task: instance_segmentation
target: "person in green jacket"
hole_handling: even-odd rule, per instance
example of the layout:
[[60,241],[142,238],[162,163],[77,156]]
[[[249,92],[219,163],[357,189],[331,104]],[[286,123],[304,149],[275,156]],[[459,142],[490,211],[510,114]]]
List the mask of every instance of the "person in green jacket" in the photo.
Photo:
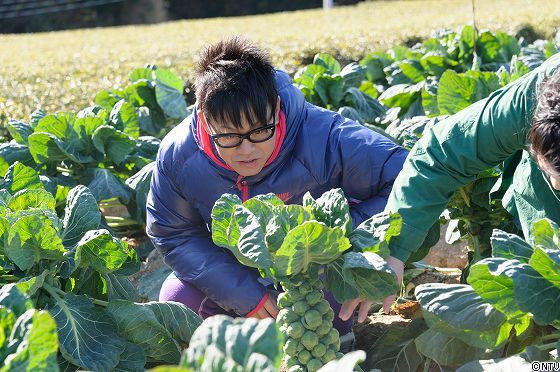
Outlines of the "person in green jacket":
[[[427,130],[413,148],[395,182],[385,210],[400,213],[403,223],[401,234],[390,242],[391,256],[388,261],[401,281],[404,263],[422,244],[430,228],[437,220],[455,191],[473,181],[480,172],[504,163],[502,185],[508,186],[502,200],[503,205],[520,223],[526,239],[532,243],[532,223],[546,217],[560,224],[560,135],[560,54],[556,54],[543,63],[540,67]],[[366,314],[372,303],[355,298],[342,305],[339,315],[342,319],[348,319],[360,303],[360,315]],[[389,312],[394,296],[384,300],[384,312]],[[366,316],[359,316],[357,320],[363,320]]]

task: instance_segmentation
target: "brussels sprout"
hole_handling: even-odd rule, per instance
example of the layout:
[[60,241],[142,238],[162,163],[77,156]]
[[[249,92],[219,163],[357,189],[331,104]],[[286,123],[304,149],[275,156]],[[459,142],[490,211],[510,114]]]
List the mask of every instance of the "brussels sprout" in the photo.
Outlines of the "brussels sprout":
[[328,309],[330,310],[323,314],[323,321],[328,323],[332,323],[334,318],[334,313],[332,309]]
[[315,332],[307,330],[303,335],[300,342],[304,345],[306,349],[311,350],[317,345],[319,341],[318,337]]
[[320,360],[316,359],[312,359],[308,362],[307,367],[308,372],[315,372],[319,370],[322,366],[323,365]]
[[287,308],[285,309],[281,309],[279,312],[277,319],[277,323],[282,324],[282,323],[287,324],[289,324],[299,319],[301,317],[295,313],[291,308]]
[[309,308],[309,307],[305,301],[302,300],[297,302],[292,306],[293,311],[300,316],[303,316],[305,313]]
[[283,348],[285,354],[290,355],[296,355],[297,351],[298,351],[297,348],[299,342],[297,340],[290,338],[288,338]]
[[289,368],[293,366],[299,366],[299,361],[297,357],[291,355],[287,355],[285,356],[286,366]]
[[320,343],[316,345],[316,346],[312,351],[312,356],[316,358],[321,358],[325,353],[327,349],[327,347],[325,344],[321,343]]
[[325,336],[324,341],[327,345],[331,345],[336,343],[337,339],[339,342],[340,336],[339,338],[339,333],[335,328],[331,328],[328,334]]
[[305,329],[302,323],[298,321],[291,323],[288,327],[286,331],[289,337],[291,337],[295,339],[300,339],[304,333]]
[[298,287],[300,294],[305,295],[306,295],[312,291],[313,291],[314,288],[309,284],[308,283],[304,283]]
[[323,296],[321,292],[319,291],[313,291],[306,295],[306,299],[307,303],[311,306],[318,304],[323,298]]
[[331,349],[327,349],[327,350],[323,356],[321,357],[321,361],[326,364],[327,363],[335,359],[336,359],[336,352]]
[[313,307],[323,315],[327,313],[331,307],[327,300],[322,300]]
[[306,350],[303,350],[299,352],[298,357],[299,362],[303,365],[306,365],[312,357],[310,352]]
[[323,322],[315,331],[318,336],[321,337],[327,335],[332,328],[332,324]]
[[316,310],[312,309],[307,311],[304,315],[304,319],[311,329],[315,329],[320,326],[323,322],[323,320],[321,314]]

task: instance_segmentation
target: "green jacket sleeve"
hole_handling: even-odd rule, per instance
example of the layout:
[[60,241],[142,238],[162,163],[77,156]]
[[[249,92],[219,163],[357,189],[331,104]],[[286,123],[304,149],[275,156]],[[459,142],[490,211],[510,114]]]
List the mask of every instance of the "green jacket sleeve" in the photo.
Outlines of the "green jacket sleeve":
[[402,171],[396,180],[387,204],[386,210],[399,213],[403,219],[403,227],[400,235],[391,241],[391,255],[404,261],[420,247],[429,229],[439,217],[453,194],[456,190],[474,180],[479,173],[499,164],[516,152],[526,147],[533,112],[535,107],[538,87],[543,78],[552,74],[560,64],[560,54],[557,54],[533,71],[467,108],[443,121],[426,131],[410,152]]

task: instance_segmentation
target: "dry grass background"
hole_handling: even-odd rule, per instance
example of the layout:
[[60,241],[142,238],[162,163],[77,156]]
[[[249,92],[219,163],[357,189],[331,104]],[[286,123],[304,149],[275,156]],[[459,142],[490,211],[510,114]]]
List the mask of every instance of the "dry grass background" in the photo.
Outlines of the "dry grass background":
[[[319,51],[330,52],[345,60],[358,59],[365,54],[419,37],[426,37],[439,28],[455,28],[472,21],[471,0],[415,0],[382,2],[371,1],[352,6],[335,8],[326,12],[321,9],[243,17],[177,21],[154,25],[136,26],[18,35],[0,35],[0,116],[27,120],[29,113],[39,106],[50,112],[78,110],[91,104],[97,92],[102,89],[121,87],[127,84],[128,74],[133,68],[152,63],[171,70],[187,80],[192,76],[192,67],[197,55],[204,46],[225,36],[239,34],[247,36],[269,50],[276,65],[292,72],[303,63],[308,63],[313,54]],[[560,25],[560,5],[557,0],[476,0],[476,21],[478,27],[514,33],[525,25],[531,25],[549,38]]]

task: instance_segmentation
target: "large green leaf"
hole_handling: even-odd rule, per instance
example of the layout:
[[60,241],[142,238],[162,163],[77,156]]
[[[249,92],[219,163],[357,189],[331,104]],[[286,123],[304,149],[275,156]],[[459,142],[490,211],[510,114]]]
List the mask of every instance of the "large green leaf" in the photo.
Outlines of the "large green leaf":
[[47,269],[37,276],[22,279],[15,284],[20,291],[28,296],[33,296],[36,292],[38,290],[42,287],[44,283],[46,278],[51,281],[53,274]]
[[29,124],[13,119],[9,119],[6,127],[8,131],[14,140],[18,143],[23,145],[27,145],[27,139],[30,134],[33,133],[33,128]]
[[94,306],[90,299],[85,297],[67,293],[63,300],[57,300],[55,305],[49,309],[57,324],[60,350],[64,358],[86,370],[107,371],[113,368],[118,364],[121,354],[125,348],[124,342],[117,333],[117,327],[115,322],[106,310]]
[[414,340],[427,329],[424,321],[420,319],[416,319],[406,325],[400,326],[395,325],[388,328],[387,332],[377,339],[367,352],[367,357],[364,366],[367,370],[376,369],[383,371],[400,372],[416,372],[418,368],[423,362],[424,358],[417,350]]
[[494,308],[474,292],[471,287],[464,285],[454,285],[426,284],[418,287],[417,292],[424,314],[426,320],[432,329],[460,339],[471,346],[492,349],[497,348],[506,342],[515,323],[517,323],[516,329],[521,334],[527,327],[527,317],[521,317],[514,319],[510,322],[505,321],[505,316]]
[[98,230],[89,230],[77,244],[75,259],[77,267],[90,267],[102,274],[107,274],[115,271],[119,269],[127,259],[128,255],[118,238],[113,237],[108,231],[104,229]]
[[527,264],[533,252],[533,248],[525,241],[517,235],[504,232],[500,230],[493,230],[491,239],[492,251],[492,256],[507,259],[513,259],[518,260]]
[[53,371],[58,369],[57,359],[58,349],[58,344],[56,323],[50,314],[46,311],[39,311],[35,309],[30,309],[18,318],[15,324],[8,344],[13,353],[7,355],[1,371],[30,371],[34,370],[43,371]]
[[211,213],[212,221],[212,237],[213,241],[216,245],[230,249],[236,248],[239,237],[239,229],[234,214],[237,205],[241,205],[242,203],[241,199],[235,195],[231,194],[223,194],[215,203]]
[[312,215],[302,205],[289,205],[277,209],[267,225],[266,234],[265,239],[270,252],[276,252],[281,246],[288,232],[294,228],[300,225],[304,222],[312,219]]
[[160,139],[150,136],[140,136],[136,142],[136,152],[137,154],[150,159],[155,160],[161,141]]
[[[315,88],[315,84],[316,78],[323,75],[328,70],[323,66],[315,64],[311,64],[304,67],[297,71],[294,77],[294,83],[304,92],[309,91],[313,92]],[[308,95],[305,97],[309,99]]]
[[[273,217],[274,211],[274,205],[256,197],[248,200],[243,203],[243,206],[256,216],[263,231],[265,231],[268,223]],[[274,194],[270,194],[273,195],[277,198]]]
[[127,276],[119,275],[112,273],[108,273],[102,275],[105,281],[106,286],[107,290],[107,297],[109,301],[116,300],[125,300],[133,302],[139,302],[141,299],[137,289],[128,278]]
[[128,203],[131,197],[131,190],[124,182],[113,174],[110,169],[94,168],[88,168],[86,175],[85,182],[97,201],[105,200],[117,197],[124,203]]
[[151,135],[157,136],[165,126],[166,122],[165,116],[161,110],[157,110],[146,107],[140,107],[137,112],[139,124],[139,126],[142,131]]
[[560,289],[560,248],[558,247],[553,249],[537,246],[529,262],[529,263],[542,277],[550,282],[555,286]]
[[325,270],[326,278],[325,285],[339,303],[343,303],[347,299],[353,299],[358,298],[358,291],[352,277],[344,276],[343,268],[346,254],[338,258],[334,261],[325,266]]
[[186,352],[185,364],[196,370],[210,370],[214,371],[223,370],[238,370],[272,372],[279,369],[282,356],[282,344],[283,338],[273,319],[258,320],[253,318],[239,318],[233,319],[222,314],[206,319],[199,328],[195,331],[190,344]]
[[[171,364],[177,364],[180,359],[180,351],[171,334],[171,330],[166,329],[164,325],[160,323],[153,311],[147,306],[120,300],[114,300],[109,303],[107,310],[115,321],[119,335],[127,340],[140,346],[143,350],[146,356],[151,360]],[[183,318],[178,320],[186,323],[187,319]],[[188,324],[181,324],[182,328]]]
[[458,65],[458,62],[443,56],[431,53],[427,53],[429,54],[424,55],[420,61],[421,65],[426,70],[432,75],[439,77],[448,69],[451,69]]
[[400,215],[382,212],[375,215],[363,222],[353,231],[348,235],[353,249],[358,251],[375,253],[386,259],[390,255],[389,248],[389,243],[393,236],[399,236],[402,226],[402,219]]
[[484,349],[472,347],[458,339],[440,332],[430,329],[428,329],[415,340],[416,347],[419,352],[443,366],[449,366],[456,367],[471,361],[480,359],[484,354]]
[[[389,295],[396,293],[399,288],[397,281],[396,275],[385,261],[379,255],[369,252],[362,253],[354,252],[349,252],[344,255],[344,262],[341,268],[335,267],[337,275],[333,276],[334,273],[328,264],[326,285],[339,303],[358,297],[374,301],[378,301],[382,300]],[[352,286],[354,290],[347,288]],[[342,279],[336,278],[340,275]]]
[[133,204],[129,210],[134,217],[141,223],[145,223],[146,217],[146,208],[147,198],[154,168],[156,163],[155,162],[151,162],[146,165],[137,173],[127,179],[125,183],[134,193]]
[[[367,252],[362,253],[354,252],[349,252],[344,255],[345,261],[342,269],[344,278],[351,278],[358,291],[359,297],[368,299],[371,301],[378,301],[382,300],[389,295],[396,293],[400,287],[396,275],[391,268],[383,258],[375,253]],[[345,298],[347,300],[352,298]]]
[[129,342],[125,342],[125,348],[123,352],[120,356],[118,365],[110,371],[115,372],[128,372],[135,371],[141,372],[145,371],[145,366],[147,359],[143,349],[139,346],[133,343]]
[[139,138],[140,131],[136,109],[133,104],[125,101],[126,100],[122,100],[117,102],[110,113],[109,120],[113,127],[119,131],[135,139]]
[[505,318],[503,314],[484,301],[469,285],[430,283],[420,285],[416,287],[415,294],[424,311],[432,314],[453,327],[481,331],[494,329],[498,327],[504,322]]
[[367,70],[366,76],[371,82],[381,81],[385,79],[385,75],[384,68],[388,66],[392,63],[392,58],[387,53],[383,52],[376,52],[366,55],[359,63],[362,65],[366,66]]
[[31,208],[43,209],[49,210],[54,212],[56,205],[56,201],[52,194],[47,191],[43,189],[24,189],[15,193],[9,202],[8,207],[13,211],[18,211],[25,210]]
[[54,134],[41,132],[35,132],[29,136],[29,150],[35,161],[40,164],[51,162],[65,161],[70,160],[74,162],[83,164],[86,163],[93,162],[94,158],[89,155],[80,153],[72,144],[59,139]]
[[155,89],[157,101],[159,105],[167,116],[176,119],[184,119],[188,114],[185,100],[182,94],[184,81],[169,71],[164,69],[155,69],[156,87]]
[[65,160],[70,160],[80,163],[89,163],[95,159],[91,156],[91,136],[96,128],[104,124],[104,120],[97,117],[92,117],[76,118],[76,115],[71,113],[60,113],[55,115],[47,115],[38,122],[35,132],[28,137],[30,151],[36,162],[41,163]]
[[53,260],[65,260],[63,255],[66,251],[58,234],[51,221],[43,215],[34,214],[21,217],[12,225],[7,237],[6,254],[21,270],[27,270],[42,259]]
[[195,330],[199,327],[203,320],[194,312],[183,304],[175,302],[150,302],[142,305],[142,306],[149,308],[154,314],[156,318],[171,334],[176,341],[184,347],[188,345]]
[[243,206],[237,204],[234,214],[237,226],[239,226],[239,237],[237,247],[231,250],[240,262],[246,266],[267,270],[272,267],[272,260],[265,242],[264,230],[261,225],[258,218],[250,210]]
[[132,137],[118,130],[111,126],[104,125],[97,128],[93,135],[92,140],[95,147],[102,154],[107,156],[116,164],[121,164],[131,152],[133,152],[135,148],[135,143]]
[[357,88],[360,87],[362,82],[366,79],[367,67],[356,62],[352,62],[347,65],[340,71],[340,75],[344,80],[345,88],[353,87]]
[[535,242],[535,246],[540,246],[547,249],[558,250],[560,246],[560,229],[556,223],[548,219],[543,219],[538,221],[533,224],[533,233]]
[[64,229],[62,236],[64,245],[68,247],[77,243],[87,231],[97,229],[101,220],[101,214],[97,202],[89,189],[82,185],[78,185],[69,191],[67,198],[63,223]]
[[352,87],[345,90],[344,102],[356,110],[359,115],[363,120],[362,122],[373,123],[387,112],[387,108],[378,101],[357,88]]
[[35,163],[29,151],[28,146],[18,144],[12,141],[13,142],[4,143],[0,144],[0,177],[3,177],[6,173],[9,167],[16,162],[20,162],[28,166],[33,166]]
[[330,55],[326,53],[319,53],[314,56],[313,64],[315,64],[324,67],[326,71],[330,74],[337,74],[341,72],[341,66],[339,62],[335,58]]
[[422,65],[419,61],[413,60],[404,60],[399,62],[399,66],[402,71],[404,75],[410,79],[412,83],[418,83],[426,79],[426,73]]
[[14,194],[18,191],[25,189],[39,189],[43,188],[43,184],[40,180],[39,174],[33,169],[21,163],[17,162],[10,166],[6,173],[4,177],[5,182],[3,188],[6,188],[9,193]]
[[31,113],[29,125],[30,124],[32,128],[36,128],[36,127],[38,123],[42,118],[46,116],[46,112],[43,109],[39,108],[35,110]]
[[30,309],[34,309],[34,304],[30,299],[28,295],[23,292],[18,288],[17,284],[5,284],[0,289],[0,306],[9,309],[14,313],[16,317],[20,316]]
[[488,96],[490,93],[499,88],[499,80],[496,74],[492,72],[485,72],[471,71],[459,74],[452,70],[447,70],[441,77],[438,89],[437,101],[439,110],[441,114],[452,114],[456,113],[470,105]]
[[513,277],[518,267],[519,261],[515,260],[508,260],[504,258],[490,258],[481,260],[471,267],[469,275],[468,282],[478,295],[504,314],[509,318],[516,318],[526,314],[520,310],[515,299]]
[[529,265],[525,264],[519,264],[518,269],[513,276],[516,298],[519,308],[523,311],[532,313],[535,321],[540,324],[549,324],[560,320],[560,307],[556,305],[560,299],[560,288],[541,276],[536,270]]
[[7,340],[9,340],[10,335],[17,318],[13,311],[8,308],[4,307],[0,307],[0,347],[3,351],[0,359],[3,359],[3,357],[6,353],[6,348]]
[[400,113],[406,113],[413,104],[421,98],[421,93],[425,82],[421,82],[413,85],[405,84],[397,84],[390,87],[381,94],[378,99],[385,105],[391,107],[401,107]]
[[316,78],[314,87],[315,91],[318,95],[321,101],[321,105],[325,107],[338,107],[344,96],[344,79],[340,76],[336,75],[334,76],[324,75]]
[[312,221],[307,221],[288,232],[282,245],[275,253],[275,261],[274,268],[277,275],[282,276],[293,275],[306,271],[311,263],[323,264],[327,264],[333,261],[350,247],[350,242],[344,235],[340,228],[331,228],[323,223]]
[[352,220],[350,214],[348,202],[342,190],[340,189],[332,189],[322,194],[318,199],[314,200],[309,192],[306,193],[303,198],[303,204],[306,209],[310,210],[317,221],[322,222],[328,226],[334,228],[341,228],[345,235],[352,231]]

